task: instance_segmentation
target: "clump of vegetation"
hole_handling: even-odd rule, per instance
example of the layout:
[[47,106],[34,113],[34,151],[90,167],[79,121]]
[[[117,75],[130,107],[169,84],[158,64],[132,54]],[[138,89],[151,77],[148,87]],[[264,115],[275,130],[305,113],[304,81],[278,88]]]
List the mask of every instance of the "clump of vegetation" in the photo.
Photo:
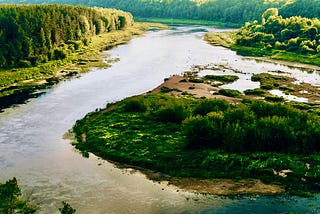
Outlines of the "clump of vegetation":
[[139,99],[131,99],[124,102],[124,111],[129,112],[144,112],[148,109],[147,108],[143,102],[143,100]]
[[266,101],[275,102],[283,102],[286,100],[282,97],[276,96],[266,96],[265,99]]
[[38,209],[38,207],[30,204],[28,200],[21,199],[21,190],[19,186],[16,178],[14,176],[14,178],[7,181],[3,184],[0,183],[0,213],[8,214],[19,213],[28,214],[35,213]]
[[[226,100],[214,99],[179,98],[161,94],[149,94],[140,97],[147,108],[145,112],[126,112],[123,105],[128,99],[112,105],[108,111],[104,111],[92,113],[75,124],[74,131],[78,140],[76,147],[81,150],[85,150],[95,153],[104,158],[157,170],[174,176],[185,177],[212,178],[259,178],[265,181],[276,181],[287,185],[291,192],[303,190],[310,191],[314,188],[313,184],[320,181],[320,173],[319,169],[320,161],[320,116],[304,108],[298,108],[288,103],[284,104],[280,103],[275,104],[264,101],[246,100],[242,103],[230,104]],[[273,170],[278,172],[285,169],[290,169],[295,174],[286,178],[277,175]],[[82,142],[84,133],[86,141]]]
[[191,78],[190,77],[189,82],[196,83],[202,83],[205,81],[201,78]]
[[203,78],[210,80],[220,81],[224,83],[230,83],[234,82],[239,79],[239,77],[235,75],[207,75]]
[[269,90],[277,88],[284,87],[285,84],[287,84],[289,77],[274,75],[273,75],[266,73],[262,73],[260,74],[256,74],[252,75],[251,80],[254,81],[260,82],[261,86],[259,87],[262,89]]
[[[111,31],[122,29],[133,24],[133,18],[131,14],[121,11],[113,9],[91,8],[80,6],[75,7],[66,5],[8,5],[1,5],[0,25],[2,26],[2,32],[0,35],[0,41],[4,44],[0,48],[0,68],[5,69],[16,67],[27,67],[34,66],[47,61],[65,59],[68,53],[78,49],[83,45],[88,45],[86,41],[90,40],[92,36]],[[50,24],[43,25],[44,21]],[[30,22],[31,18],[34,21]]]
[[247,95],[252,95],[263,96],[265,95],[265,91],[264,90],[260,88],[255,88],[257,89],[248,89],[244,91],[244,94]]
[[165,86],[164,86],[160,88],[160,92],[163,93],[168,93],[174,90]]
[[266,55],[272,55],[273,58],[299,62],[310,63],[319,65],[320,61],[319,59],[320,47],[319,37],[320,23],[319,19],[314,18],[314,19],[300,17],[298,16],[293,16],[289,18],[284,18],[278,14],[278,10],[275,8],[268,8],[262,15],[261,22],[256,21],[248,22],[237,32],[235,45],[233,45],[233,48],[241,53],[239,54],[261,56]]
[[238,98],[242,96],[241,92],[237,91],[239,90],[229,89],[220,89],[218,92],[218,94],[230,97]]
[[226,100],[220,99],[207,99],[202,102],[201,102],[195,107],[193,111],[193,115],[199,115],[204,116],[211,112],[215,112],[224,111],[230,108],[230,104]]
[[63,207],[61,208],[59,208],[60,213],[63,214],[72,214],[76,213],[76,209],[75,209],[68,203],[64,201],[62,203]]

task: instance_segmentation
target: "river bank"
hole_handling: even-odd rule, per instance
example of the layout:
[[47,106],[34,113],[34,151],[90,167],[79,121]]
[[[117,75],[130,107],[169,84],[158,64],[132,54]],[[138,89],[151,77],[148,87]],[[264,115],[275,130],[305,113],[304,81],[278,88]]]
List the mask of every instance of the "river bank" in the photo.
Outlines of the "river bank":
[[152,27],[159,29],[167,29],[167,26],[155,23],[141,23],[137,22],[123,30],[118,30],[102,34],[92,37],[90,42],[87,46],[83,46],[79,49],[72,52],[64,59],[42,63],[34,67],[6,70],[0,71],[0,80],[1,84],[0,91],[0,110],[14,104],[19,104],[30,98],[39,96],[43,93],[37,93],[38,90],[47,88],[63,80],[80,75],[81,73],[88,72],[92,67],[103,68],[110,67],[111,63],[118,60],[118,59],[103,55],[102,51],[112,48],[119,45],[124,44],[131,40],[133,36],[144,35],[142,34]]
[[251,59],[257,59],[255,60],[280,64],[290,66],[308,69],[313,69],[319,71],[320,67],[318,62],[314,60],[314,56],[310,55],[303,55],[295,53],[283,51],[276,50],[267,52],[258,48],[239,46],[235,45],[235,41],[236,33],[235,31],[231,32],[219,32],[207,33],[204,37],[205,41],[212,45],[225,47],[235,51],[241,55],[244,55]]

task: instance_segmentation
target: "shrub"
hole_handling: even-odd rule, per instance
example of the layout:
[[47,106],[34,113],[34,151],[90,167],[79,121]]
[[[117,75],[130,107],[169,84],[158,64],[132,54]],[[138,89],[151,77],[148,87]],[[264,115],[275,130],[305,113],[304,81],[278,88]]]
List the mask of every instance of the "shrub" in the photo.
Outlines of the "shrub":
[[63,214],[72,214],[76,212],[76,209],[72,208],[71,205],[64,201],[62,202],[63,206],[62,208],[59,208],[60,213]]
[[1,184],[0,182],[0,213],[27,213],[29,214],[34,213],[37,211],[37,207],[34,206],[29,204],[29,202],[20,198],[21,194],[21,190],[19,186],[16,178],[15,177],[12,179],[5,182],[7,183]]
[[197,148],[195,149],[203,148],[207,148],[214,147],[214,141],[220,141],[222,136],[218,133],[220,132],[215,132],[215,128],[211,120],[207,117],[197,117],[189,120],[185,123],[185,127],[187,140],[187,148]]
[[224,82],[229,83],[233,82],[239,79],[239,77],[235,75],[206,75],[205,78],[208,79],[213,80],[220,81]]
[[223,111],[227,110],[230,106],[230,105],[226,100],[220,99],[208,99],[202,102],[197,106],[193,112],[194,115],[201,115],[203,116],[209,113],[210,112]]
[[248,89],[244,91],[245,95],[254,95],[261,96],[265,95],[265,91],[264,90],[260,88],[255,88],[257,89]]
[[172,89],[171,89],[165,86],[164,86],[160,88],[160,92],[163,93],[168,93],[174,90]]
[[229,89],[220,89],[218,92],[218,94],[230,97],[234,97],[236,98],[241,97],[242,93],[237,90]]
[[56,60],[65,59],[67,55],[64,51],[59,49],[55,49],[53,55],[54,53],[54,60]]
[[286,100],[282,97],[274,96],[269,96],[265,97],[265,100],[271,102],[283,102]]
[[144,112],[148,109],[147,108],[143,101],[142,100],[132,99],[133,100],[129,100],[125,101],[124,106],[123,108],[125,112]]
[[205,81],[199,78],[193,78],[188,80],[190,81],[188,82],[197,83],[202,83]]
[[185,120],[188,115],[187,113],[182,106],[176,105],[172,107],[169,107],[158,110],[155,114],[155,115],[158,121],[165,122],[180,123],[184,120]]

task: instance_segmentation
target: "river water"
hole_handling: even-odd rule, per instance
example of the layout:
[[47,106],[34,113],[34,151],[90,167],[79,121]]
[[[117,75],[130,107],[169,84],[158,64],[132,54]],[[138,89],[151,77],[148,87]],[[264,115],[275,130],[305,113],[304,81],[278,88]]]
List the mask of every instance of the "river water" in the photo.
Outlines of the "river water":
[[118,169],[112,164],[90,154],[90,158],[84,158],[70,145],[71,141],[62,137],[72,127],[76,120],[81,118],[91,111],[103,107],[108,103],[117,101],[127,97],[147,92],[163,82],[165,77],[191,70],[193,65],[222,65],[226,68],[236,69],[243,72],[239,82],[225,87],[242,89],[258,87],[249,80],[252,73],[271,71],[279,71],[289,72],[305,81],[319,83],[319,74],[315,71],[304,72],[298,69],[270,63],[261,63],[238,56],[233,51],[220,47],[214,47],[207,44],[202,39],[205,30],[214,31],[222,31],[214,28],[194,26],[181,26],[169,30],[149,32],[144,36],[133,39],[129,44],[120,46],[106,52],[112,56],[121,60],[108,69],[95,69],[79,78],[64,81],[50,89],[47,89],[45,94],[24,104],[9,108],[0,114],[0,183],[16,176],[25,194],[31,194],[34,202],[40,205],[40,213],[57,213],[62,201],[66,201],[76,208],[78,213],[258,213],[281,213],[293,211],[303,213],[320,213],[320,200],[316,198],[307,199],[296,197],[284,198],[255,196],[233,197],[234,198],[201,195],[186,192],[161,184],[146,179],[144,175],[128,170]]

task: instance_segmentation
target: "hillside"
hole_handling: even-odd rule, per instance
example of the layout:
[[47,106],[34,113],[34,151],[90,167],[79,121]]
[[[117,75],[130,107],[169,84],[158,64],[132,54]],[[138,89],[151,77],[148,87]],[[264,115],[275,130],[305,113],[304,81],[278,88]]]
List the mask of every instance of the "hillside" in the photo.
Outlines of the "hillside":
[[135,17],[146,18],[159,18],[182,19],[189,19],[215,21],[217,22],[238,24],[240,25],[247,21],[251,21],[256,19],[260,19],[261,14],[267,9],[271,7],[279,8],[279,13],[284,17],[289,17],[295,15],[311,18],[320,16],[320,0],[89,0],[91,1],[78,0],[8,0],[7,3],[42,4],[42,3],[57,4],[66,4],[83,5],[103,7],[115,8],[131,12]]
[[16,67],[28,67],[52,60],[64,59],[69,51],[73,51],[70,49],[78,49],[83,45],[87,45],[92,36],[111,31],[121,29],[133,23],[132,15],[118,10],[111,9],[91,8],[79,6],[53,5],[35,5],[31,6],[21,5],[1,5],[0,10],[0,44],[0,68],[5,69]]

